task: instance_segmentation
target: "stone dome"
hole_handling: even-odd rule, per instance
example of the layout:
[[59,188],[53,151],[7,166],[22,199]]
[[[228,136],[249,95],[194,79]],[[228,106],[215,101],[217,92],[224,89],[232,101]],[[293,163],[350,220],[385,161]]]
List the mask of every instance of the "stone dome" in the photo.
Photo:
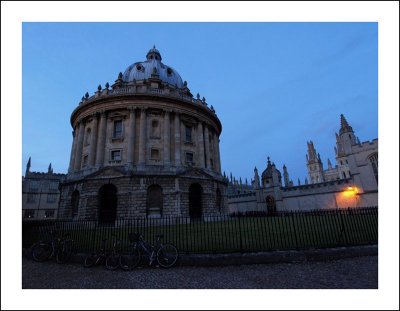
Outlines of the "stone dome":
[[181,88],[185,85],[184,84],[181,77],[177,71],[171,67],[162,63],[161,60],[162,58],[160,52],[154,47],[149,50],[146,56],[147,60],[141,62],[137,62],[131,65],[127,68],[123,74],[122,78],[123,82],[130,83],[137,81],[142,80],[153,78],[157,78],[167,84]]

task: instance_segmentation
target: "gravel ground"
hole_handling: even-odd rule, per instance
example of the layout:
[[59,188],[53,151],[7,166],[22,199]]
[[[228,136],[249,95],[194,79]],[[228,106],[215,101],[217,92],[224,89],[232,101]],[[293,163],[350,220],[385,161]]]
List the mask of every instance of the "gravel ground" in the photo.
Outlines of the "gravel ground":
[[139,268],[128,272],[119,270],[113,271],[106,270],[104,266],[97,266],[89,269],[77,264],[66,264],[62,265],[52,262],[38,263],[26,258],[22,259],[22,289],[29,289],[113,289],[117,288],[134,289],[378,289],[378,256],[365,256],[331,261],[291,263],[263,264],[214,267],[191,267],[187,266],[175,267],[168,270],[150,267]]

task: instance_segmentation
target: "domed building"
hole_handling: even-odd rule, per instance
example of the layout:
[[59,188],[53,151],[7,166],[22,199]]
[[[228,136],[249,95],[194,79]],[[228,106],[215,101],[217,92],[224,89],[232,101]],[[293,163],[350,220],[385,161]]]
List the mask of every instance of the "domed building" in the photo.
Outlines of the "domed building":
[[119,73],[118,78],[112,86],[107,83],[103,89],[100,85],[92,97],[86,94],[71,115],[71,123],[73,130],[73,137],[68,174],[61,188],[59,218],[96,219],[100,222],[111,222],[120,218],[147,217],[188,216],[196,218],[227,212],[224,198],[226,190],[226,181],[221,174],[219,143],[222,125],[212,106],[208,106],[204,97],[194,98],[187,85],[175,69],[163,63],[160,52],[154,47],[147,53],[145,61],[133,63],[124,72]]

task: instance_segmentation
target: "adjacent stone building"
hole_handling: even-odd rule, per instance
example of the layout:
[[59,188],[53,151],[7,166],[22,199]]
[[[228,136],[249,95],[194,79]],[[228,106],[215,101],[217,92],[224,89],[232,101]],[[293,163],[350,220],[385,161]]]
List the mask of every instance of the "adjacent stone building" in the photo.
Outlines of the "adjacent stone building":
[[47,172],[30,172],[31,164],[31,158],[29,158],[26,168],[25,176],[22,177],[22,216],[23,220],[34,220],[55,219],[58,215],[58,209],[60,196],[59,185],[65,178],[67,174],[54,173],[51,164],[49,166]]
[[337,163],[334,168],[328,158],[328,168],[324,169],[320,156],[317,152],[312,141],[307,142],[307,148],[306,161],[308,176],[302,185],[299,179],[297,185],[290,180],[288,170],[284,164],[283,169],[283,178],[281,173],[271,161],[267,158],[267,167],[262,173],[260,178],[256,167],[254,171],[254,179],[252,183],[252,190],[229,183],[228,188],[234,187],[236,191],[230,192],[228,196],[229,209],[230,213],[253,211],[263,211],[271,213],[278,211],[329,209],[352,207],[378,206],[378,139],[361,143],[355,135],[353,130],[343,115],[340,115],[340,132],[336,135],[335,155]]
[[103,89],[100,85],[93,96],[86,94],[71,115],[71,123],[73,130],[73,140],[68,173],[61,187],[60,218],[71,219],[95,219],[101,222],[112,222],[119,218],[143,217],[188,216],[195,218],[226,213],[226,203],[224,199],[227,183],[221,174],[219,143],[222,125],[212,106],[208,106],[204,97],[201,99],[199,94],[194,98],[187,84],[173,68],[163,63],[160,52],[155,47],[147,53],[145,61],[136,62],[120,73],[112,87],[107,83]]

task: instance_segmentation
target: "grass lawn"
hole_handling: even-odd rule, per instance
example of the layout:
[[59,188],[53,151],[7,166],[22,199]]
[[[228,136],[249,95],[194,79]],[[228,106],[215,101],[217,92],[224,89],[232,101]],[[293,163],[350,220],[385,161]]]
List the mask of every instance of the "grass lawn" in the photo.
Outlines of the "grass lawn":
[[[148,241],[155,243],[155,234],[164,234],[164,241],[174,243],[181,253],[206,253],[247,252],[277,250],[319,248],[377,243],[378,239],[378,229],[377,213],[359,213],[341,214],[335,213],[313,214],[295,214],[283,216],[269,217],[248,217],[232,218],[228,216],[220,217],[207,221],[191,221],[187,218],[145,219],[116,221],[114,226],[100,226],[94,221],[83,221],[75,222],[56,221],[50,225],[59,232],[69,232],[74,240],[77,251],[90,251],[99,248],[103,239],[107,239],[107,247],[111,247],[114,240],[118,237],[122,242],[122,247],[128,244],[128,234],[132,232],[141,232]],[[25,239],[30,239],[32,243],[40,238],[44,238],[44,234],[49,231],[49,223],[47,226],[33,227],[30,235],[25,233]]]

